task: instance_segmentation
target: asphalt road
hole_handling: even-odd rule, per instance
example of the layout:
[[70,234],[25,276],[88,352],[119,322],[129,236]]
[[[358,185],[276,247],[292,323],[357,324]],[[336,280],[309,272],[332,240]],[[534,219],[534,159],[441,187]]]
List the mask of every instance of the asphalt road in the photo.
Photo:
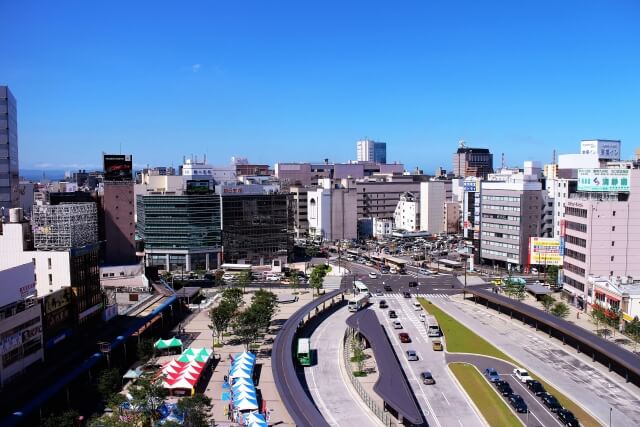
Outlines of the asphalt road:
[[346,320],[352,313],[348,312],[347,308],[343,307],[324,320],[311,336],[311,348],[317,350],[316,365],[304,368],[304,374],[308,388],[315,403],[327,422],[333,426],[343,426],[350,427],[362,425],[378,426],[382,424],[375,415],[366,408],[357,394],[351,387],[346,377],[341,374],[342,355],[340,349],[341,342],[346,328]]
[[[415,299],[406,299],[398,295],[387,294],[383,297],[373,298],[374,305],[370,308],[376,311],[381,323],[386,326],[388,332],[403,369],[416,396],[422,411],[430,426],[443,427],[474,427],[482,424],[463,391],[455,383],[446,365],[444,353],[433,351],[424,326],[418,317],[418,313],[411,304]],[[388,309],[377,309],[377,300],[383,298],[389,303],[389,309],[395,310],[398,315],[398,319],[388,319]],[[437,382],[433,385],[424,385],[420,378],[420,373],[429,370]],[[412,340],[412,343],[399,343],[398,332],[408,332]],[[419,357],[418,361],[408,361],[405,352],[409,349],[415,350]],[[392,329],[391,320],[400,320],[404,329]]]

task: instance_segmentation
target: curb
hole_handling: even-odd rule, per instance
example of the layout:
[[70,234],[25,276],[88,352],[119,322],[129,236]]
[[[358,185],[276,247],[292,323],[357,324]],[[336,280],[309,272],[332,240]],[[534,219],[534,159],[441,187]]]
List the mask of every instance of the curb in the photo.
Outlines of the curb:
[[[454,382],[464,395],[466,399],[472,407],[479,419],[483,422],[486,427],[489,427],[490,425],[485,418],[473,400],[468,394],[465,389],[458,380],[454,373],[452,372],[450,367],[451,363],[446,363],[447,371]],[[454,363],[469,364],[462,362],[452,362]]]

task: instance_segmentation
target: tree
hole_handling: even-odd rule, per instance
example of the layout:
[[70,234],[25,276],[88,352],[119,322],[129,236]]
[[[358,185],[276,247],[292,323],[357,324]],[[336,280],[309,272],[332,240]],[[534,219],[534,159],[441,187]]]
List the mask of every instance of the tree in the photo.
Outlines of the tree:
[[193,396],[181,398],[177,404],[178,408],[184,413],[184,427],[207,427],[211,425],[210,420],[210,412],[212,408],[212,403],[210,398],[201,394],[197,394]]
[[79,416],[78,412],[74,410],[69,410],[62,413],[48,416],[41,423],[41,427],[74,427],[78,425],[77,420]]
[[309,278],[309,283],[314,290],[319,291],[323,284],[324,278],[327,272],[327,266],[323,264],[314,266]]
[[250,308],[254,313],[254,315],[259,327],[264,328],[268,328],[271,322],[272,318],[276,311],[277,305],[277,297],[274,293],[260,289],[255,294],[252,300],[252,304]]
[[298,273],[299,272],[295,269],[291,271],[290,281],[290,285],[293,290],[293,294],[298,294],[297,290],[300,284],[300,279]]
[[113,368],[104,370],[99,374],[97,381],[97,389],[103,401],[106,402],[110,400],[112,396],[120,390],[122,386],[122,379],[118,370]]
[[252,280],[252,277],[251,272],[246,271],[242,271],[238,276],[238,283],[243,293],[245,293],[246,287],[246,286],[250,284]]
[[567,317],[569,313],[569,309],[568,305],[563,302],[556,302],[550,310],[551,314],[552,314],[557,317],[561,318],[565,318]]
[[551,284],[554,288],[557,284],[559,268],[560,267],[556,266],[551,265],[553,266],[548,266],[546,269],[546,274],[547,282]]
[[105,415],[91,419],[88,424],[91,427],[123,427],[138,426],[143,423],[143,417],[139,414],[134,412],[130,412],[125,415],[120,415],[116,412],[109,415]]
[[307,246],[305,249],[305,254],[309,257],[314,258],[312,257],[317,257],[319,253],[319,248],[316,246]]
[[553,305],[555,304],[556,300],[550,295],[544,295],[541,300],[542,305],[547,313],[548,312],[549,312]]
[[166,390],[162,385],[162,378],[155,381],[142,375],[129,390],[132,397],[131,402],[134,407],[139,407],[141,412],[151,425],[155,425],[159,418],[158,408],[162,405],[167,394]]
[[143,361],[147,361],[153,357],[155,349],[154,346],[154,341],[150,338],[142,338],[138,344],[137,351],[137,355],[139,360]]
[[236,308],[232,302],[224,299],[222,299],[218,305],[210,310],[209,314],[211,321],[209,328],[213,330],[214,334],[218,339],[218,342],[221,342],[224,333],[227,329],[232,320],[236,310]]
[[230,302],[234,306],[234,311],[240,306],[243,301],[243,291],[238,288],[228,288],[223,291],[222,295],[222,299]]
[[239,314],[236,318],[233,324],[234,333],[245,346],[245,349],[248,351],[251,344],[259,338],[260,334],[260,330],[259,319],[256,310],[252,310],[250,306],[250,308]]
[[353,355],[350,361],[357,364],[358,368],[358,373],[363,373],[365,358],[366,360],[366,356],[364,352],[364,348],[362,343],[359,339],[355,339],[352,344],[352,351]]

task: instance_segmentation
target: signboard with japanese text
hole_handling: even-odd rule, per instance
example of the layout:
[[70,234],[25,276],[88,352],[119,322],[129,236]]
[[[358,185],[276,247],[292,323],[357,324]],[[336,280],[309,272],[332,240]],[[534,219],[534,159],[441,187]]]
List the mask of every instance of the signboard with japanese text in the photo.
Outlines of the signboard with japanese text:
[[544,238],[532,237],[530,239],[529,252],[529,265],[547,265],[562,266],[563,262],[563,250],[562,245],[559,239],[551,238]]
[[630,169],[578,169],[578,191],[605,192],[630,192]]

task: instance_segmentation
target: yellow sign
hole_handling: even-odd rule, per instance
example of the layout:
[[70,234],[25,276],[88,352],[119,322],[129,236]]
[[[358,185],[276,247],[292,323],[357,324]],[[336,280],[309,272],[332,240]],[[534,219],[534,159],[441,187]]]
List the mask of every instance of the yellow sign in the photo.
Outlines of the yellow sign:
[[562,266],[563,262],[563,259],[560,239],[532,237],[534,238],[530,238],[529,253],[529,265],[547,265]]

